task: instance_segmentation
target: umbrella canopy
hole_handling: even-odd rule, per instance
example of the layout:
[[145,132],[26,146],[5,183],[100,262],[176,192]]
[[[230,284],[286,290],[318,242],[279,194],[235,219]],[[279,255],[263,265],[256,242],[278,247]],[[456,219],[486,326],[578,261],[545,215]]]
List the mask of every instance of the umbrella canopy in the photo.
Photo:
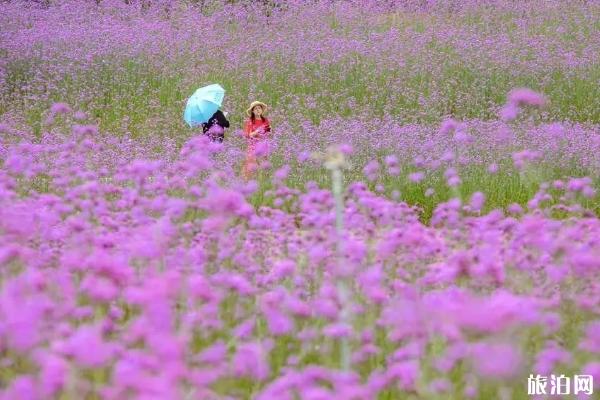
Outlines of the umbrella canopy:
[[197,89],[196,91],[188,100],[184,114],[184,120],[192,128],[207,122],[212,115],[217,111],[222,104],[225,91],[219,84],[213,84]]

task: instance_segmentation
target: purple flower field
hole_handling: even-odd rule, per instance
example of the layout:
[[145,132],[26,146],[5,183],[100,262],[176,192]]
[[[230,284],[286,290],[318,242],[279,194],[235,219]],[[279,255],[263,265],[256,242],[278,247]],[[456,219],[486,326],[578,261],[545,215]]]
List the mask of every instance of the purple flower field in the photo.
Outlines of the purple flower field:
[[[593,386],[561,398],[592,399],[600,392],[600,118],[600,4],[595,1],[288,1],[53,1],[0,2],[0,400],[149,399],[251,399],[264,400],[387,399],[528,399],[529,375],[593,376]],[[222,145],[183,124],[185,102],[197,87],[215,82],[222,83],[231,123]],[[246,145],[241,132],[245,109],[256,98],[268,104],[275,137],[255,149],[261,159],[256,179],[246,181],[239,175]]]

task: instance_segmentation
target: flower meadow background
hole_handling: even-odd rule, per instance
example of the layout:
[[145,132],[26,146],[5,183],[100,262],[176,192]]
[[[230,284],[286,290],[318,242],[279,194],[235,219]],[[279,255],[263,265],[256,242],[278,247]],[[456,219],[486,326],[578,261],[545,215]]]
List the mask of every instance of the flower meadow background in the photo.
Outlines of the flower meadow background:
[[[597,193],[600,165],[600,4],[596,1],[335,1],[189,2],[90,1],[2,2],[0,11],[0,399],[527,399],[528,374],[590,374],[600,392],[600,205]],[[227,89],[224,107],[233,122],[223,145],[211,143],[183,124],[184,103],[197,87],[216,82]],[[245,182],[238,177],[245,147],[240,130],[246,105],[255,98],[267,102],[275,131],[274,142],[257,150],[265,156],[256,180]]]

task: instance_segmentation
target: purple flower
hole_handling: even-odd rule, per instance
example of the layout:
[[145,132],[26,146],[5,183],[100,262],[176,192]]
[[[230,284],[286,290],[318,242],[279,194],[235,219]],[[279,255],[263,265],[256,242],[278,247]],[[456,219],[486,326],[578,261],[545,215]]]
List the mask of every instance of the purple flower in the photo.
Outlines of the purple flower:
[[502,107],[499,112],[499,116],[502,121],[506,121],[506,122],[514,120],[517,116],[519,112],[519,108],[515,105],[511,103]]
[[245,376],[260,381],[267,379],[270,374],[270,369],[267,358],[269,348],[258,342],[251,342],[247,343],[244,343],[239,346],[232,360],[232,364],[233,370],[236,376],[241,377]]
[[449,392],[452,388],[452,383],[447,379],[442,378],[438,378],[430,382],[429,386],[429,390],[434,393],[442,393]]
[[440,127],[440,132],[442,135],[446,135],[452,133],[458,126],[458,122],[451,118],[446,118],[442,123]]
[[263,157],[267,156],[270,152],[270,146],[268,141],[259,141],[259,142],[255,144],[255,155],[258,157]]
[[520,214],[523,212],[523,208],[519,204],[515,203],[513,203],[508,206],[508,211],[513,214]]
[[2,392],[2,399],[11,400],[11,399],[28,400],[41,400],[42,398],[36,391],[37,386],[33,378],[29,375],[22,375],[17,377],[11,382],[7,389]]
[[508,101],[512,104],[519,106],[523,105],[538,106],[543,106],[546,102],[545,98],[540,94],[530,89],[526,88],[517,88],[510,91],[508,95]]
[[274,178],[279,181],[286,179],[289,174],[291,170],[292,169],[288,166],[290,165],[284,165],[284,166],[277,170],[274,174]]
[[84,326],[80,328],[67,340],[65,350],[67,355],[72,356],[78,365],[88,368],[95,368],[102,367],[108,364],[115,354],[115,346],[104,341],[101,337],[99,329],[91,326]]
[[48,354],[43,356],[43,360],[41,360],[41,364],[42,368],[40,372],[40,389],[44,397],[51,397],[61,391],[66,384],[68,379],[69,369],[68,363],[60,357]]
[[423,172],[416,172],[409,174],[409,177],[408,177],[411,182],[417,183],[423,180],[425,175],[424,174]]
[[294,323],[292,319],[282,313],[278,311],[272,310],[265,315],[267,321],[267,325],[270,332],[275,336],[280,336],[288,334],[292,331],[294,327]]
[[368,180],[372,181],[376,179],[378,171],[379,171],[379,164],[377,160],[372,160],[364,167],[363,172],[365,176],[366,176]]
[[79,120],[83,120],[87,118],[87,116],[85,112],[81,111],[76,111],[74,115],[74,119]]
[[81,290],[87,294],[92,300],[100,302],[108,302],[113,300],[117,297],[118,293],[118,289],[110,280],[100,277],[96,277],[88,275],[84,279],[81,284]]
[[343,144],[338,147],[338,148],[340,152],[347,156],[351,155],[354,151],[352,145],[348,144]]
[[490,174],[494,174],[498,172],[499,168],[497,164],[495,163],[493,163],[488,166],[488,169],[487,169]]
[[286,279],[284,278],[292,277],[296,268],[296,263],[291,260],[281,260],[277,261],[273,267],[272,274],[277,280]]
[[311,156],[310,152],[305,151],[301,151],[303,152],[298,153],[297,160],[298,162],[303,163],[310,159],[311,157]]
[[589,363],[584,366],[583,366],[581,374],[584,375],[590,375],[593,377],[594,385],[594,391],[600,389],[600,362],[589,362]]
[[387,369],[386,379],[398,382],[398,387],[402,390],[409,391],[414,390],[415,386],[420,375],[420,363],[416,360],[410,360],[393,364]]
[[485,202],[485,196],[483,193],[479,192],[475,192],[471,197],[470,206],[474,211],[480,211],[483,206]]
[[367,246],[361,240],[353,239],[349,238],[344,241],[343,246],[344,251],[346,255],[350,260],[354,262],[359,263],[363,261],[367,255]]
[[393,168],[398,167],[398,159],[396,155],[389,155],[385,157],[385,163],[388,168]]
[[198,360],[203,363],[214,365],[224,361],[227,355],[227,347],[223,341],[218,341],[206,349],[205,349],[200,353],[198,355]]
[[595,189],[589,186],[585,186],[582,191],[582,195],[587,198],[591,198],[595,197],[597,192],[596,191]]
[[519,372],[522,367],[522,358],[520,353],[514,345],[506,343],[479,343],[472,346],[470,356],[473,363],[474,371],[483,377],[495,379],[508,379],[519,375]]
[[579,192],[583,190],[586,185],[587,181],[584,179],[577,178],[573,178],[568,181],[567,186],[567,190],[571,191],[572,192]]
[[240,193],[231,190],[216,188],[209,192],[203,202],[203,207],[208,210],[214,213],[225,215],[245,216],[246,217],[252,214],[252,208]]
[[456,176],[451,176],[447,181],[447,185],[450,187],[456,187],[460,185],[461,184],[461,180],[459,176],[455,175]]
[[600,321],[595,321],[588,325],[585,331],[585,338],[581,342],[579,347],[583,350],[588,352],[600,354]]
[[337,323],[335,324],[331,324],[325,327],[323,331],[324,335],[328,337],[337,339],[338,338],[347,337],[351,335],[352,329],[349,325],[342,323]]
[[570,364],[572,360],[571,354],[563,349],[555,343],[551,343],[537,355],[535,365],[533,369],[534,372],[544,375],[548,375],[552,373],[556,370],[556,364]]
[[59,103],[55,103],[52,105],[50,110],[52,114],[64,114],[68,113],[72,110],[71,109],[68,104],[57,102]]
[[236,338],[243,339],[249,338],[254,329],[255,325],[255,321],[251,319],[248,320],[243,322],[234,329],[233,333]]

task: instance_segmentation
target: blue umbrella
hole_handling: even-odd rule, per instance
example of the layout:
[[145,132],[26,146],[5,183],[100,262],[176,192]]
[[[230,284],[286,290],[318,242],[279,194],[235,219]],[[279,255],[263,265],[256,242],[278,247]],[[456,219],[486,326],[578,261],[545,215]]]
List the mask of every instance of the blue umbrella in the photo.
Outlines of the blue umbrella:
[[213,84],[197,89],[196,91],[188,100],[184,114],[184,120],[192,128],[207,122],[212,115],[217,111],[222,104],[225,91],[219,84]]

